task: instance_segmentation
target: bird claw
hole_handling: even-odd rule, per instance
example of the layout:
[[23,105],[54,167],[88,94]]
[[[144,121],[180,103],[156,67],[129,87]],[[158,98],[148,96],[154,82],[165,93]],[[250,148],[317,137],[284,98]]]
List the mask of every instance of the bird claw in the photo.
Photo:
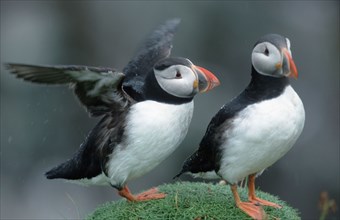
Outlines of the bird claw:
[[278,209],[282,208],[282,206],[275,203],[270,202],[256,197],[254,198],[249,199],[249,203],[250,202],[256,205],[268,206],[276,208],[280,208]]

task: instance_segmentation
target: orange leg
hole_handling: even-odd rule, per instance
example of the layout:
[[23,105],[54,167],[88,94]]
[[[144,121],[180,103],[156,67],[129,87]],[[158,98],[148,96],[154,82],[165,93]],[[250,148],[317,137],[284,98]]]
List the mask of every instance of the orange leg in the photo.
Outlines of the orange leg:
[[158,193],[158,189],[156,188],[152,188],[144,192],[137,195],[135,195],[131,194],[131,193],[127,186],[124,186],[119,192],[118,190],[119,195],[127,199],[128,201],[133,202],[144,201],[157,199],[161,199],[166,197],[166,194],[162,193]]
[[255,191],[255,174],[251,174],[253,175],[249,175],[248,182],[248,199],[251,203],[258,204],[265,206],[270,206],[276,208],[283,208],[280,205],[264,200],[257,197],[256,198]]
[[254,219],[260,220],[265,219],[267,219],[267,216],[265,212],[261,206],[258,206],[253,203],[249,202],[241,202],[239,195],[237,191],[237,186],[238,185],[234,184],[230,186],[233,194],[236,205],[239,208],[248,215]]

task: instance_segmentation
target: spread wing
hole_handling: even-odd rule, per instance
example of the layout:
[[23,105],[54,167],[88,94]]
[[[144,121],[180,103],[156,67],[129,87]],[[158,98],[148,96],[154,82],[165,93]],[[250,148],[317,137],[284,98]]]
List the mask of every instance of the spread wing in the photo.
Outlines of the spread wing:
[[[125,97],[125,92],[138,101],[138,97],[142,96],[142,88],[147,74],[152,70],[154,65],[160,60],[169,56],[171,52],[173,35],[180,21],[179,19],[173,19],[166,22],[153,31],[138,51],[132,60],[127,64],[122,73],[110,68],[105,68],[81,66],[46,66],[19,64],[10,63],[6,65],[9,70],[19,78],[22,78],[27,81],[44,84],[67,84],[71,85],[80,101],[87,109],[91,116],[98,116],[115,109],[124,107],[129,102]],[[124,88],[124,93],[121,89],[122,85]]]
[[167,21],[162,25],[155,29],[141,46],[134,57],[127,65],[123,70],[123,73],[127,76],[123,84],[124,90],[128,93],[133,97],[141,94],[146,75],[152,70],[154,66],[158,61],[167,57],[170,55],[172,47],[172,42],[176,29],[180,22],[180,19],[172,19]]
[[53,84],[57,85],[66,84],[71,85],[80,101],[87,109],[91,116],[98,116],[118,108],[122,108],[128,103],[121,90],[121,84],[124,77],[124,74],[111,68],[92,67],[84,66],[48,66],[32,65],[8,63],[6,66],[14,75],[27,81],[43,84]]

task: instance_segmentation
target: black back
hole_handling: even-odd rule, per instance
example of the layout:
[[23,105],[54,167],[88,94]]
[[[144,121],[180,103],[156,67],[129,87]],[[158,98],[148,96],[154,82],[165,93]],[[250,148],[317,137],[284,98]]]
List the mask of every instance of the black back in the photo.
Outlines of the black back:
[[279,49],[282,48],[287,48],[288,45],[286,43],[286,38],[280,35],[276,34],[269,34],[262,36],[255,44],[255,46],[260,43],[265,42],[270,42]]

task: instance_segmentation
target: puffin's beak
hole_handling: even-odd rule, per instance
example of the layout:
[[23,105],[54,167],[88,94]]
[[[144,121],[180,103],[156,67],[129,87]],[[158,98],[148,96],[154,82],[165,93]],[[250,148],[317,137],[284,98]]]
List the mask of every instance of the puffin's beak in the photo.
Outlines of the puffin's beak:
[[[288,76],[296,79],[298,78],[298,74],[296,66],[289,52],[286,48],[283,48],[282,51],[284,57],[283,62],[283,67],[288,69],[286,70],[284,68],[284,71],[287,71],[289,73]],[[288,63],[289,66],[288,66],[284,64],[285,62]]]
[[203,93],[208,91],[221,84],[220,83],[220,82],[216,76],[212,73],[206,69],[202,67],[196,66],[194,64],[193,68],[197,74],[198,78],[198,82],[196,81],[194,85],[194,87],[198,88],[199,92]]

